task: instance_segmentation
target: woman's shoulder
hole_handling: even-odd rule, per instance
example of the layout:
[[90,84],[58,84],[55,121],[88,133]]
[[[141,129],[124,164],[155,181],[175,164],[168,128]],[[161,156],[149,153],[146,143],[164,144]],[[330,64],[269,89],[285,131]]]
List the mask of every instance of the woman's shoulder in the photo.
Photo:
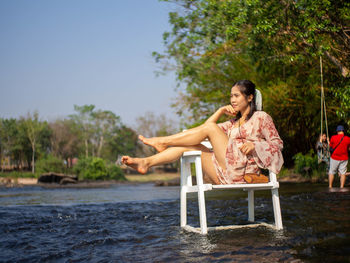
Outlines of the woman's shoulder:
[[271,116],[267,113],[264,111],[255,111],[253,115],[253,117],[260,118],[271,118]]

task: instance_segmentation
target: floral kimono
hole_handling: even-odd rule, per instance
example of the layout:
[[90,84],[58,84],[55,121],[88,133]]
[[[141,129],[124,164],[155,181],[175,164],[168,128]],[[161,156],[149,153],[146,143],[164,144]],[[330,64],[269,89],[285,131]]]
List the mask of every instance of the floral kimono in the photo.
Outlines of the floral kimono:
[[[212,159],[221,184],[228,184],[245,183],[243,176],[247,173],[260,173],[260,168],[267,169],[277,174],[281,169],[283,162],[283,157],[281,151],[283,147],[283,142],[280,138],[271,117],[266,113],[262,111],[256,111],[249,120],[239,127],[234,127],[237,120],[234,119],[217,125],[226,133],[229,138],[228,145],[226,151],[226,170],[222,169],[218,163],[213,152]],[[245,142],[253,142],[255,146],[255,150],[248,155],[243,154],[239,149]]]

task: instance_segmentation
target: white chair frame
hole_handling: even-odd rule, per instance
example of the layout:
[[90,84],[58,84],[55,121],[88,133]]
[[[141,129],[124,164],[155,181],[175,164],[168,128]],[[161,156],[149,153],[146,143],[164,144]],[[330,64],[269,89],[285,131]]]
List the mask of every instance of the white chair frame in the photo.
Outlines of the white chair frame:
[[[190,152],[185,152],[181,158],[181,172],[180,203],[180,226],[186,230],[203,234],[207,234],[209,229],[210,230],[231,229],[241,227],[255,227],[261,225],[269,226],[278,230],[283,229],[280,205],[278,189],[279,189],[279,184],[276,176],[273,172],[269,171],[269,183],[249,184],[239,184],[221,185],[203,184],[203,177],[201,159],[201,151],[188,151]],[[239,225],[207,227],[205,199],[205,191],[219,190],[222,189],[243,190],[248,192],[248,221],[253,222],[255,221],[254,210],[254,190],[271,190],[275,224],[273,225],[262,223],[257,224]],[[198,194],[199,217],[200,223],[200,228],[197,228],[187,225],[187,193],[191,193],[196,191]],[[195,163],[195,168],[197,185],[192,185],[191,163]]]

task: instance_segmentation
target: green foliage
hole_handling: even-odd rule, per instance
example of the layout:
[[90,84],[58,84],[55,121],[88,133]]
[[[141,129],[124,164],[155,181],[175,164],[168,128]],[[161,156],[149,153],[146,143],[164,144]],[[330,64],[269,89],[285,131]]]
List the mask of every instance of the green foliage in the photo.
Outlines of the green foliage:
[[1,122],[2,123],[0,137],[3,156],[7,156],[15,160],[17,164],[24,162],[31,159],[31,148],[30,143],[27,137],[23,126],[21,122],[16,119],[12,118],[10,119],[2,119]]
[[43,158],[39,159],[36,163],[36,173],[39,177],[42,173],[53,172],[60,173],[64,173],[66,172],[66,168],[64,163],[62,159],[52,156],[54,155],[48,154]]
[[39,116],[38,112],[34,112],[33,114],[28,113],[27,117],[22,117],[20,121],[24,131],[30,143],[32,151],[31,155],[31,159],[32,173],[35,173],[35,164],[38,151],[41,147],[40,142],[42,142],[44,137],[44,133],[46,136],[45,131],[48,131],[47,127],[47,123],[39,120]]
[[344,124],[346,124],[350,129],[350,81],[347,81],[347,83],[342,89],[338,89],[335,87],[333,88],[335,96],[339,99],[340,103],[340,107],[337,110],[337,115],[341,117],[342,120],[344,120]]
[[117,136],[118,129],[122,126],[119,116],[110,111],[96,110],[94,105],[87,105],[79,106],[75,105],[74,108],[77,113],[70,116],[71,120],[75,122],[78,129],[80,133],[82,141],[84,142],[85,158],[91,156],[104,157],[110,154],[108,150],[105,146]]
[[307,154],[303,155],[302,153],[299,153],[293,156],[294,162],[294,168],[295,172],[300,174],[306,177],[310,177],[310,178],[317,174],[321,176],[325,174],[325,168],[323,165],[319,165],[317,155],[314,154],[313,150],[310,150]]
[[126,181],[123,170],[120,167],[113,164],[112,164],[107,167],[109,178],[110,179],[122,181]]
[[136,151],[138,147],[138,139],[137,135],[134,130],[124,125],[119,126],[121,127],[115,127],[115,128],[112,133],[107,140],[106,153],[106,158],[113,162],[116,158],[117,157],[121,155],[127,155],[134,156],[136,155]]
[[34,174],[30,172],[23,172],[17,171],[13,171],[11,172],[0,172],[0,177],[4,177],[17,178],[35,178],[38,177]]
[[288,176],[290,172],[289,169],[285,168],[287,167],[282,167],[282,168],[278,175],[278,178],[282,178]]
[[122,180],[126,180],[122,170],[114,165],[106,165],[106,163],[103,159],[96,157],[91,157],[87,158],[80,159],[76,165],[73,170],[81,179],[94,180],[105,180],[109,179]]
[[[285,159],[287,164],[291,164],[293,155],[298,152],[307,153],[313,146],[319,133],[320,121],[320,55],[323,59],[323,70],[328,120],[331,127],[336,122],[348,122],[350,96],[349,92],[350,46],[348,31],[350,20],[350,4],[343,0],[337,1],[282,1],[266,0],[221,1],[199,0],[195,1],[177,0],[172,2],[180,6],[176,12],[169,13],[169,20],[173,30],[164,33],[164,44],[166,48],[164,54],[154,53],[156,61],[163,63],[165,72],[170,69],[175,69],[179,83],[184,87],[173,105],[189,125],[198,125],[219,107],[229,102],[230,87],[239,79],[251,79],[263,93],[264,110],[272,116],[285,144]],[[168,65],[175,61],[175,65]]]

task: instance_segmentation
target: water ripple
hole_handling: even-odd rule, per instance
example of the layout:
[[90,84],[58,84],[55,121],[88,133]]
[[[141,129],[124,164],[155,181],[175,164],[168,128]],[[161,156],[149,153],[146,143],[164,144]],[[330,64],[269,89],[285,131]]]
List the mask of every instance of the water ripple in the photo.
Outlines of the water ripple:
[[[263,227],[209,232],[207,236],[186,232],[179,227],[179,197],[174,198],[175,188],[162,188],[162,198],[127,201],[131,197],[126,197],[118,203],[113,198],[119,194],[105,188],[104,199],[110,202],[96,202],[92,190],[70,192],[73,203],[63,204],[58,200],[58,204],[18,205],[26,202],[28,194],[24,195],[23,200],[18,199],[24,189],[11,190],[12,200],[5,192],[0,199],[0,262],[198,262],[202,263],[209,262],[350,262],[350,192],[329,192],[324,185],[314,189],[310,185],[300,189],[301,186],[288,185],[288,189],[281,187],[281,201],[284,229],[279,231]],[[247,201],[244,193],[225,196],[210,194],[207,203],[208,226],[247,223]],[[270,223],[274,221],[272,208],[271,195],[257,192],[255,215],[259,221]],[[193,199],[188,202],[188,220],[191,225],[199,226],[197,201]],[[65,191],[34,189],[31,196],[39,195],[46,196],[53,192],[55,196],[64,195]],[[136,191],[147,193],[147,187],[143,185],[141,189],[128,190],[130,196]],[[102,195],[102,190],[98,190],[99,201]],[[165,195],[164,189],[169,189],[169,196]],[[113,191],[122,191],[125,195],[125,189],[117,189]],[[149,186],[148,191],[153,192],[154,188]],[[90,200],[85,197],[91,195]],[[17,205],[10,204],[17,201]]]

